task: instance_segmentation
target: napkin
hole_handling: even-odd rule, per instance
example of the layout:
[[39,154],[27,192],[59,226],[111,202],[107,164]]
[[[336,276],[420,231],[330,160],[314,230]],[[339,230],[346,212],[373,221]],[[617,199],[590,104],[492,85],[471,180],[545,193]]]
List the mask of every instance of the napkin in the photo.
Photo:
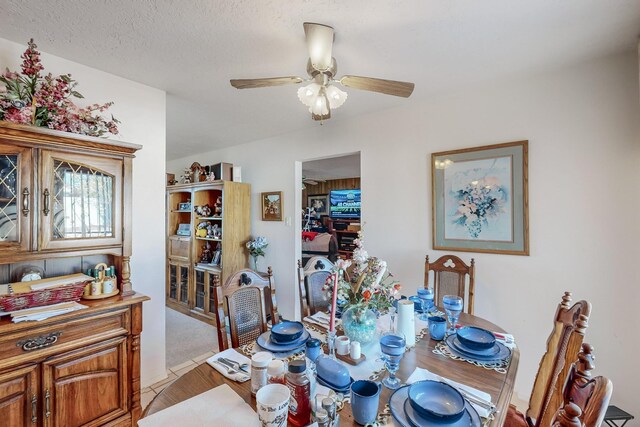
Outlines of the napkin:
[[[236,382],[244,382],[250,379],[250,365],[250,359],[233,349],[227,349],[207,359],[206,362],[224,376]],[[220,362],[216,363],[214,362],[221,357],[229,359],[240,364],[247,363],[249,364],[247,368],[249,373],[229,373],[224,365],[220,366]]]
[[0,313],[0,316],[7,314],[10,314],[14,323],[17,323],[25,321],[41,321],[56,316],[87,308],[87,306],[74,302],[66,302],[64,303],[55,304],[48,306],[44,306],[4,313]]
[[[431,380],[440,381],[439,377],[426,369],[420,368],[416,368],[406,382],[408,385],[418,381],[427,380]],[[461,389],[469,393],[477,396],[487,401],[491,401],[491,396],[487,393],[466,385],[448,379],[446,380],[456,387]],[[471,403],[481,417],[486,418],[490,415],[490,411],[484,407]]]
[[139,420],[138,427],[173,427],[177,426],[184,427],[218,426],[233,427],[259,427],[260,423],[256,413],[228,384],[224,384]]
[[[329,327],[330,317],[327,313],[320,311],[310,316],[305,317],[303,320],[310,323],[320,326],[326,329],[330,328]],[[336,323],[337,325],[340,319],[336,319]]]

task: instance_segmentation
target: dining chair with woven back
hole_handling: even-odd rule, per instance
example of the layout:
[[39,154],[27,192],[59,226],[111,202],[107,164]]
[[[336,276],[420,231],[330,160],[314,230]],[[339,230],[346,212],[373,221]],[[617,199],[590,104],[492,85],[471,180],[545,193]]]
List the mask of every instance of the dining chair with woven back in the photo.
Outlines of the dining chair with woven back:
[[[249,269],[239,270],[229,277],[223,285],[215,287],[218,307],[216,311],[216,318],[219,346],[221,351],[231,347],[238,347],[242,345],[253,343],[259,335],[268,330],[268,317],[274,325],[279,322],[279,318],[275,296],[275,291],[272,281],[272,270],[269,266],[266,276]],[[229,322],[230,346],[227,334],[227,328],[226,321],[227,317]]]
[[304,266],[304,274],[308,275],[314,272],[321,271],[331,271],[334,265],[329,259],[323,256],[311,256]]
[[563,427],[570,427],[577,419],[581,425],[599,427],[603,422],[613,390],[612,382],[604,376],[593,377],[592,372],[595,367],[594,363],[593,348],[590,344],[582,343],[582,349],[578,355],[578,360],[572,365],[564,388],[563,403],[555,415],[554,422]]
[[[433,279],[434,301],[437,306],[442,307],[442,300],[445,295],[456,295],[462,297],[465,302],[466,309],[464,311],[469,314],[473,314],[474,308],[475,284],[475,262],[472,257],[470,264],[468,265],[458,257],[454,255],[448,255],[442,256],[431,263],[428,254],[425,259],[424,287],[429,288],[429,282],[430,272],[433,272]],[[468,286],[467,283],[467,275],[468,277]]]
[[329,270],[323,267],[313,270],[307,270],[307,267],[303,268],[300,260],[298,260],[298,279],[301,309],[302,317],[310,316],[319,311],[326,311],[329,303],[326,293],[322,290],[327,279],[331,274]]
[[570,307],[571,297],[571,292],[565,292],[555,314],[552,331],[547,341],[547,348],[540,362],[529,401],[529,406],[525,414],[520,413],[514,406],[510,406],[504,426],[509,427],[543,427],[550,426],[557,410],[564,402],[563,388],[582,345],[591,310],[591,305],[588,301],[580,300]]

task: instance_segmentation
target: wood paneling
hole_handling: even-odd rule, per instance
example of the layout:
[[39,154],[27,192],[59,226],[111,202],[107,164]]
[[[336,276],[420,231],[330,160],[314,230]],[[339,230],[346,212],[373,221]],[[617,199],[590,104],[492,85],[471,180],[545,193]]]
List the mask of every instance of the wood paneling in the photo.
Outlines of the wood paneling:
[[309,195],[328,194],[331,190],[352,189],[360,189],[361,181],[359,177],[354,178],[332,180],[328,180],[325,182],[320,182],[316,185],[305,184],[305,188],[302,192],[302,208],[305,209],[308,207],[307,202],[307,196]]
[[39,385],[40,369],[39,365],[32,364],[0,375],[0,416],[1,424],[8,426],[24,427],[36,425],[40,419],[38,408]]

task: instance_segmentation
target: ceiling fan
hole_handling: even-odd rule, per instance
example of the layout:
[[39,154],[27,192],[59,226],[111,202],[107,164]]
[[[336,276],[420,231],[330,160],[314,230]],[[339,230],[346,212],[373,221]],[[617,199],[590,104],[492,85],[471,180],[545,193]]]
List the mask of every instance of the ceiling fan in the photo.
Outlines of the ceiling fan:
[[304,27],[309,56],[307,64],[308,79],[294,76],[252,79],[235,79],[229,80],[232,86],[239,89],[279,86],[290,84],[310,83],[298,89],[298,99],[308,107],[313,119],[321,121],[329,119],[331,115],[331,110],[340,107],[345,101],[348,94],[334,85],[339,82],[342,86],[357,89],[364,90],[402,97],[408,97],[413,93],[414,83],[348,75],[336,79],[337,65],[336,60],[332,56],[332,47],[335,36],[333,28],[323,24],[304,22]]
[[326,182],[326,180],[317,178],[308,178],[304,176],[303,175],[302,180],[303,184],[314,185],[319,185],[317,184],[322,183]]

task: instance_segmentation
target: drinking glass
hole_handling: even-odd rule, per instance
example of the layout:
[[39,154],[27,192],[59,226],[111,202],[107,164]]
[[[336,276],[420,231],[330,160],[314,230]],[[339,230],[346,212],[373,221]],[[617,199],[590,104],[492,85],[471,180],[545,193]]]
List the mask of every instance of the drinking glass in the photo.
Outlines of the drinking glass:
[[406,344],[405,336],[400,333],[390,331],[383,334],[380,339],[380,344],[386,369],[390,375],[381,382],[389,389],[396,389],[400,387],[400,380],[395,375],[399,367],[400,362],[405,352]]
[[418,318],[423,321],[428,321],[429,314],[427,314],[431,311],[433,304],[433,291],[430,289],[418,289],[417,294],[421,301],[421,314]]
[[443,307],[446,313],[450,324],[450,328],[447,332],[448,336],[456,333],[456,325],[458,321],[460,314],[463,309],[463,300],[460,296],[454,295],[445,295],[443,298]]

